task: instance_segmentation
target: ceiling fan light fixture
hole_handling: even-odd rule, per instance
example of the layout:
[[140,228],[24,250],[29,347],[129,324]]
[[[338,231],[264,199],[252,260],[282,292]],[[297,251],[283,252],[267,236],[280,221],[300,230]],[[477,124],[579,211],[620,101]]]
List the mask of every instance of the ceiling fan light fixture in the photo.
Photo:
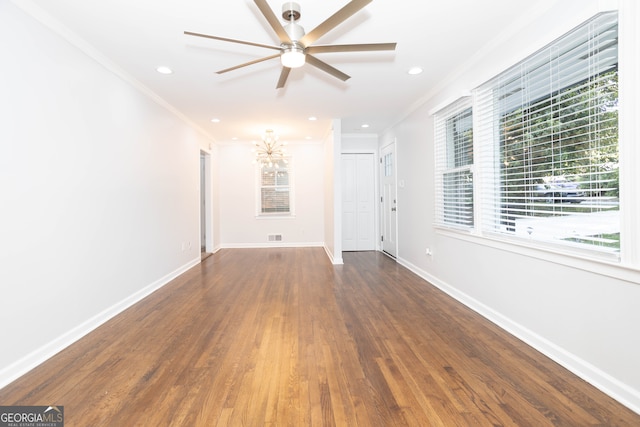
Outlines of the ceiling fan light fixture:
[[284,67],[291,68],[297,68],[302,67],[305,63],[305,56],[304,49],[296,46],[292,46],[284,49],[281,55],[281,62]]

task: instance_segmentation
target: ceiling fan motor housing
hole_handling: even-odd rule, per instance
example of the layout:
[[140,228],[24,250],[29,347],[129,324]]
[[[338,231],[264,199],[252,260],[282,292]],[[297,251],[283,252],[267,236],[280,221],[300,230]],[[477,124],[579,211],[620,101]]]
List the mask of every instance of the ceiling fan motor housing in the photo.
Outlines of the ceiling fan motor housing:
[[282,17],[290,23],[284,25],[284,29],[287,34],[292,41],[297,41],[301,39],[305,34],[303,27],[294,22],[300,18],[300,4],[293,2],[285,2],[282,7]]
[[295,21],[299,19],[301,15],[300,10],[300,4],[293,2],[285,2],[282,7],[282,17],[287,21]]
[[292,22],[284,26],[284,28],[285,32],[289,35],[290,39],[295,42],[296,41],[300,40],[305,34],[304,28],[294,22]]

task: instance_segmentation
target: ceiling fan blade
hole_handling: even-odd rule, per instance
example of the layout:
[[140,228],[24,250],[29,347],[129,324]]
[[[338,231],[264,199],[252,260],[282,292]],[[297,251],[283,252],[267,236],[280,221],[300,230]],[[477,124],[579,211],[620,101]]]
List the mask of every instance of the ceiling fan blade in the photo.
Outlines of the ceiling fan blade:
[[273,55],[254,60],[241,64],[236,66],[221,70],[216,72],[217,74],[221,74],[241,68],[247,66],[261,62],[280,57],[280,54],[277,54]]
[[192,32],[184,31],[184,34],[194,36],[230,42],[248,45],[266,48],[272,49],[281,50],[281,47],[272,45],[269,45],[240,40],[221,37]]
[[374,44],[359,44],[337,45],[318,45],[310,46],[304,50],[305,52],[313,54],[319,53],[336,52],[347,52],[370,51],[388,51],[395,50],[397,43],[376,43]]
[[253,0],[258,7],[263,15],[266,19],[277,35],[281,43],[290,43],[292,42],[289,36],[275,14],[265,0]]
[[311,55],[307,54],[306,57],[306,63],[314,66],[322,70],[343,81],[349,80],[350,76],[340,71],[328,64],[322,61]]
[[357,12],[371,2],[373,0],[353,0],[346,5],[311,31],[301,38],[299,42],[305,47],[309,46],[319,38],[326,33],[337,26]]
[[277,84],[276,89],[279,89],[284,87],[288,77],[291,70],[291,68],[285,67],[283,67]]

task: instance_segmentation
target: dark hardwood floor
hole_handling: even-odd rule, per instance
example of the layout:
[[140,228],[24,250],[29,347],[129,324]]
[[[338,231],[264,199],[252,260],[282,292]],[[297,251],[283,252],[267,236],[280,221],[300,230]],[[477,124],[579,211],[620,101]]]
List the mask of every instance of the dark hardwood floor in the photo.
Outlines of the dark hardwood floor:
[[0,405],[64,405],[65,426],[548,426],[640,426],[639,416],[446,295],[385,256],[374,252],[344,253],[345,266],[331,266],[322,248],[286,249],[223,249],[0,391]]

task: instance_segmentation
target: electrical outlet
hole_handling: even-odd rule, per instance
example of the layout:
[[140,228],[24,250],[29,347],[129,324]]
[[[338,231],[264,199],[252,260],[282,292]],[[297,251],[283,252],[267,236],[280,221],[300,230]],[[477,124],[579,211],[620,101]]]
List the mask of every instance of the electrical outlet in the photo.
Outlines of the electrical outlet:
[[430,248],[426,248],[425,253],[428,256],[432,256],[433,254],[431,249]]

